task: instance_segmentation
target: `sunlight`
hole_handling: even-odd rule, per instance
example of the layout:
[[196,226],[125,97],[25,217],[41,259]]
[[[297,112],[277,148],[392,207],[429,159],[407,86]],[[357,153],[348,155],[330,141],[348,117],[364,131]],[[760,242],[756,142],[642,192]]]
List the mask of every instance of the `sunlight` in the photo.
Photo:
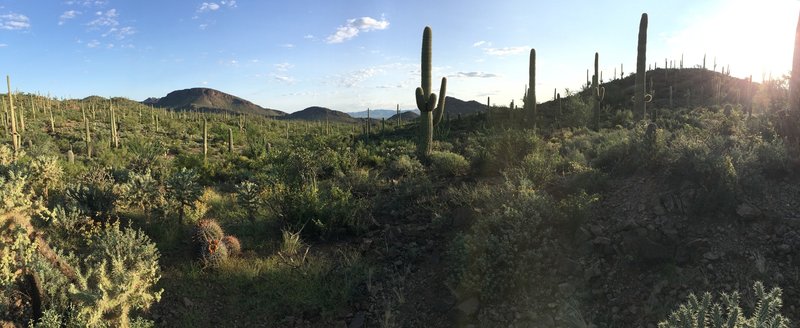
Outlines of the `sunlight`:
[[754,81],[761,81],[762,73],[767,75],[771,74],[775,77],[788,73],[791,69],[794,35],[800,3],[790,0],[751,1],[743,0],[723,1],[708,15],[692,17],[691,22],[687,27],[674,33],[667,41],[671,57],[679,59],[684,53],[684,67],[692,67],[702,64],[703,55],[707,53],[706,68],[714,70],[714,58],[716,57],[718,71],[729,64],[733,76],[744,77],[752,74]]

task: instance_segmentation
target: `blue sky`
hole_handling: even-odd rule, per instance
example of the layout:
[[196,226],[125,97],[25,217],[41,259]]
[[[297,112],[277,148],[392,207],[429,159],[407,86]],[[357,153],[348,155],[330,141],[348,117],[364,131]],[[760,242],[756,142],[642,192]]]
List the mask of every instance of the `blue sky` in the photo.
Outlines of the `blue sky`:
[[419,84],[419,58],[422,29],[428,24],[433,30],[434,86],[443,75],[449,77],[448,95],[483,102],[490,96],[493,103],[507,104],[514,98],[519,104],[527,80],[529,48],[537,49],[537,92],[539,102],[550,100],[554,88],[576,90],[585,82],[586,70],[591,68],[595,50],[600,53],[600,65],[606,81],[622,63],[627,76],[634,68],[639,17],[643,11],[649,14],[648,61],[662,66],[665,58],[678,60],[683,53],[686,66],[699,65],[707,52],[709,69],[715,56],[719,65],[730,65],[733,76],[753,75],[757,81],[765,71],[776,76],[789,73],[800,3],[796,0],[624,1],[516,1],[475,1],[295,0],[291,1],[253,0],[160,1],[152,0],[68,0],[0,1],[0,74],[11,75],[14,89],[79,99],[88,95],[121,96],[137,100],[191,87],[210,87],[248,99],[260,105],[290,112],[317,105],[350,112],[369,108],[414,108],[414,90]]

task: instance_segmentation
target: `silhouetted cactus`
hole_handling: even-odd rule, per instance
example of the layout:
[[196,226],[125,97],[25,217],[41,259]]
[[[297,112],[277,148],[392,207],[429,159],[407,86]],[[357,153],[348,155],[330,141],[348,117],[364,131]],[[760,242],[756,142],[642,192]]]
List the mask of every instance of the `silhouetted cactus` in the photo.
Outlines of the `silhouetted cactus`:
[[437,95],[431,92],[432,44],[432,33],[431,28],[426,26],[423,33],[423,38],[421,54],[421,87],[416,88],[416,102],[421,114],[421,128],[417,151],[420,157],[426,158],[430,155],[432,148],[433,129],[441,120],[443,115],[445,104],[447,78],[443,77],[441,82],[440,93],[437,104]]
[[646,13],[642,13],[640,22],[638,38],[637,63],[637,68],[635,86],[635,99],[634,112],[640,112],[643,119],[646,115],[645,94],[646,82],[645,76],[646,50],[648,17]]
[[537,116],[536,92],[535,88],[536,62],[536,54],[535,49],[532,48],[530,52],[529,61],[529,78],[528,85],[529,87],[526,98],[525,107],[533,121],[534,127],[535,129],[536,125]]
[[601,105],[603,99],[605,94],[605,87],[600,86],[598,78],[599,64],[599,55],[596,51],[594,61],[594,75],[593,75],[591,92],[595,101],[594,104],[594,108],[593,112],[594,116],[593,121],[593,127],[595,131],[599,130],[599,125]]

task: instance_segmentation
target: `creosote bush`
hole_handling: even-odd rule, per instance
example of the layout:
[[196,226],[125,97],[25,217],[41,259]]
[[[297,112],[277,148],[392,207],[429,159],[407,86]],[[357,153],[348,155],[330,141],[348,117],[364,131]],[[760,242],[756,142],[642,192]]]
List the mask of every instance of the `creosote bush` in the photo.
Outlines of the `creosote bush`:
[[460,176],[464,175],[469,171],[470,165],[468,161],[462,156],[458,154],[444,151],[432,151],[428,156],[432,170],[437,175],[444,177]]

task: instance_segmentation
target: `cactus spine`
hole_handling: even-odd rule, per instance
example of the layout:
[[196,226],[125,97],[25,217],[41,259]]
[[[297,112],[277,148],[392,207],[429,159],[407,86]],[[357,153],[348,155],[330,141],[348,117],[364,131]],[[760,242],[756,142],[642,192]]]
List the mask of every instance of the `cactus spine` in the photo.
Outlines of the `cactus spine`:
[[600,86],[598,78],[599,62],[599,55],[596,51],[594,59],[594,70],[595,74],[593,75],[592,84],[592,93],[595,101],[594,106],[594,112],[593,127],[595,131],[599,131],[599,123],[600,117],[601,103],[604,98],[605,92],[605,87]]
[[646,115],[645,92],[646,87],[645,82],[646,45],[647,41],[647,33],[648,17],[646,13],[643,13],[641,17],[639,28],[638,41],[637,64],[637,69],[635,85],[635,106],[634,110],[641,113],[643,119]]
[[415,93],[417,106],[421,113],[422,118],[421,123],[421,132],[419,139],[417,152],[421,158],[427,158],[432,151],[433,131],[434,127],[441,121],[445,105],[447,78],[443,77],[441,82],[440,93],[437,105],[437,95],[431,92],[432,44],[432,33],[431,28],[426,26],[423,33],[423,37],[421,53],[421,87],[417,88]]
[[529,83],[528,81],[529,88],[525,105],[530,116],[532,117],[533,121],[534,128],[536,128],[537,111],[536,96],[535,88],[536,62],[536,54],[535,49],[532,48],[530,52],[529,63]]
[[11,133],[12,143],[15,154],[19,153],[20,143],[20,139],[19,135],[17,131],[15,113],[13,102],[13,98],[10,85],[10,78],[7,74],[8,99],[9,103],[11,126]]

